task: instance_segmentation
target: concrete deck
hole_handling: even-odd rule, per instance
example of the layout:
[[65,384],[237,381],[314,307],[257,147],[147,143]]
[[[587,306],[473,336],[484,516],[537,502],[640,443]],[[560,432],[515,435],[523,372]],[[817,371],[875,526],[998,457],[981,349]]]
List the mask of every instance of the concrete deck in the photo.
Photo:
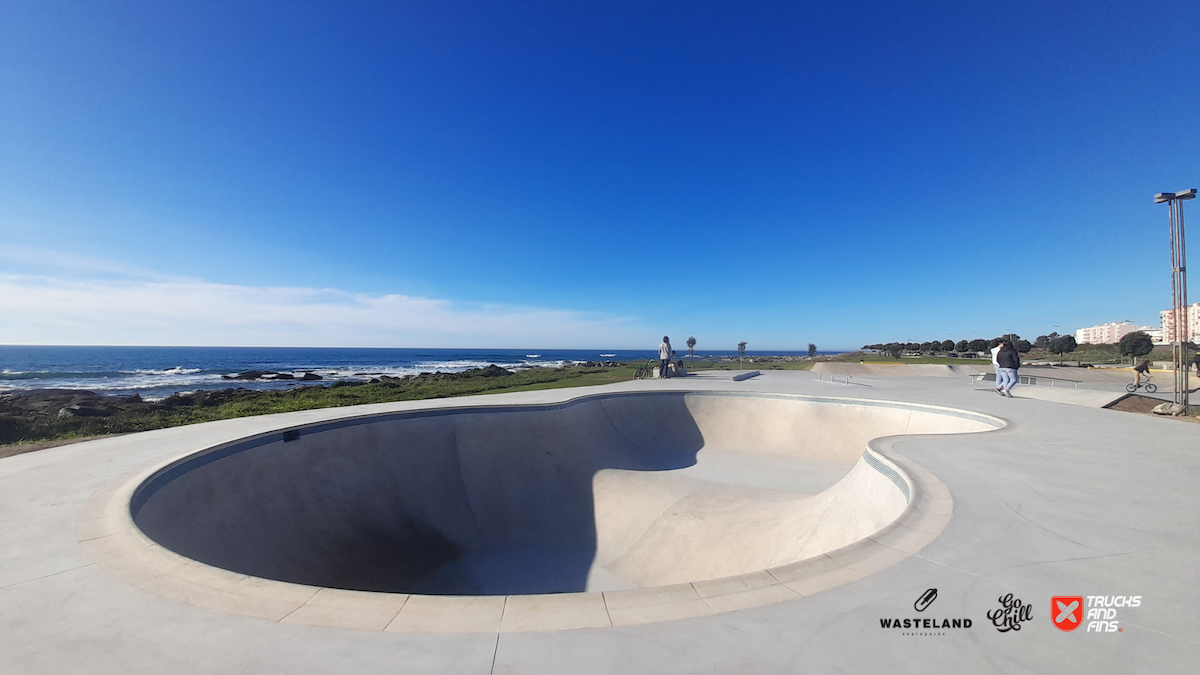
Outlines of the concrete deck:
[[[954,506],[943,531],[914,553],[901,539],[879,543],[896,558],[889,566],[861,570],[852,561],[831,559],[828,573],[849,577],[836,586],[788,589],[793,595],[747,606],[713,600],[731,593],[704,583],[657,587],[654,600],[586,593],[570,594],[555,610],[595,628],[547,631],[548,625],[520,624],[521,616],[535,616],[553,596],[465,597],[463,611],[474,617],[493,610],[498,621],[475,632],[433,633],[370,629],[405,613],[384,593],[369,612],[357,605],[348,613],[345,592],[304,590],[303,615],[228,611],[226,606],[130,583],[118,566],[98,563],[93,550],[120,516],[104,509],[105,493],[188,452],[260,433],[342,417],[347,410],[311,411],[178,428],[60,447],[0,460],[0,652],[6,673],[250,672],[279,673],[462,672],[466,673],[1045,672],[1193,672],[1200,661],[1200,590],[1193,579],[1200,547],[1197,483],[1200,478],[1200,425],[1026,397],[1022,387],[1013,401],[974,387],[966,378],[872,376],[865,387],[819,382],[812,373],[769,371],[742,383],[689,378],[574,389],[362,407],[360,414],[459,406],[549,404],[600,392],[688,390],[856,397],[971,410],[1008,420],[1005,429],[970,435],[893,437],[886,449],[919,480],[945,485]],[[1139,607],[1115,609],[1120,633],[1062,632],[1051,623],[1051,596],[1141,596]],[[1008,594],[1032,606],[1032,617],[1017,630],[999,631],[988,617]],[[971,628],[881,629],[883,618],[972,619]],[[647,606],[677,608],[677,619],[621,626],[614,616],[636,617]],[[245,576],[211,580],[213,586],[231,582],[252,599],[263,582]],[[425,596],[410,596],[412,625],[442,620],[422,613]],[[938,588],[936,600],[921,614],[912,605],[928,588]],[[513,633],[501,629],[505,615],[515,616]]]

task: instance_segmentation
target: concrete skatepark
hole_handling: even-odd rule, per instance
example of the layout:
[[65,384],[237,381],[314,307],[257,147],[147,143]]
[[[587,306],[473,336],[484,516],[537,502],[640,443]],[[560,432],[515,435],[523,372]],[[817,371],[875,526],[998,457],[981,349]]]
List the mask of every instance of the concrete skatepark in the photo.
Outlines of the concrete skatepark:
[[[0,649],[12,672],[574,672],[1193,672],[1200,655],[1195,568],[1200,425],[1095,408],[1095,391],[1056,391],[1057,400],[1036,398],[1038,387],[1020,387],[1009,401],[964,377],[855,376],[851,385],[821,381],[815,372],[768,372],[743,382],[717,376],[314,411],[234,420],[87,442],[0,460]],[[1119,610],[1120,633],[1062,632],[1051,623],[1051,596],[1142,596],[1140,607]],[[987,617],[1008,593],[1033,607],[1031,619],[1002,632]],[[881,627],[881,619],[930,617],[971,620],[971,628],[900,630]],[[930,588],[939,589],[931,608],[918,615],[913,602]]]

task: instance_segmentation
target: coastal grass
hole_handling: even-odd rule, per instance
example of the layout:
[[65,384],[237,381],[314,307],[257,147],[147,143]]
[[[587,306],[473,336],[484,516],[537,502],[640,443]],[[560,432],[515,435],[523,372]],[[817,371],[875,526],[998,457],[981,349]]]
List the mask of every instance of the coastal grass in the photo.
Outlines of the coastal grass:
[[334,407],[580,386],[604,384],[632,379],[638,364],[629,363],[607,368],[566,367],[562,368],[540,368],[511,372],[495,366],[458,373],[429,373],[403,378],[390,378],[367,384],[335,383],[328,385],[303,386],[288,390],[256,391],[237,389],[176,395],[106,417],[76,417],[27,420],[10,416],[0,416],[0,445],[6,448],[5,454],[18,454],[22,445],[34,449],[62,441],[144,431],[242,417]]

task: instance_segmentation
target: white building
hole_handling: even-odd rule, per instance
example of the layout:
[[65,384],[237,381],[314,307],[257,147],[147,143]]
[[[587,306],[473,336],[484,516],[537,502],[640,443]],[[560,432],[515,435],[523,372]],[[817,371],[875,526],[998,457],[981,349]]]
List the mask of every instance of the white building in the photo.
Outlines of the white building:
[[1163,332],[1160,327],[1146,326],[1142,326],[1138,328],[1138,330],[1147,334],[1151,339],[1154,344],[1164,344]]
[[[1184,336],[1185,340],[1192,342],[1200,341],[1200,302],[1192,304],[1186,308],[1186,325],[1188,334]],[[1170,343],[1175,339],[1175,318],[1173,310],[1164,310],[1160,312],[1162,324],[1162,337],[1165,342]]]
[[1075,339],[1078,344],[1114,344],[1119,342],[1122,337],[1137,330],[1137,325],[1129,321],[1120,321],[1079,329],[1075,332]]

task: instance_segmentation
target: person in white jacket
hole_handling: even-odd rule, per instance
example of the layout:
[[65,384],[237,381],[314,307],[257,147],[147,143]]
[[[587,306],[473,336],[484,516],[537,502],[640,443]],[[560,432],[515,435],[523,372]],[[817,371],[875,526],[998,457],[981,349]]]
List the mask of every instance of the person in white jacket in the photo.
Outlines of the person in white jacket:
[[660,360],[659,378],[665,378],[670,376],[670,372],[669,368],[673,350],[668,336],[664,336],[659,348]]
[[1003,340],[999,338],[992,339],[991,350],[991,359],[996,378],[996,390],[1003,395],[1003,385],[1002,376],[998,359],[998,354],[1003,346]]

